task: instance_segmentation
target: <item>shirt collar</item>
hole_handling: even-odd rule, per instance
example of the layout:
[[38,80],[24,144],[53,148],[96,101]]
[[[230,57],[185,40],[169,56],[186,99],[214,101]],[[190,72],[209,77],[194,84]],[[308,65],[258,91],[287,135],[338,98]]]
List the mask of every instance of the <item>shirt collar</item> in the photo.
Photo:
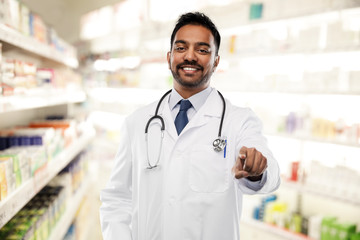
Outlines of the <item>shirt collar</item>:
[[[209,96],[213,89],[214,88],[208,87],[207,88],[198,93],[195,94],[189,98],[188,99],[191,103],[196,112],[197,111],[202,107],[206,100]],[[171,94],[169,98],[169,106],[172,111],[178,103],[179,101],[183,99],[181,95],[173,88]]]

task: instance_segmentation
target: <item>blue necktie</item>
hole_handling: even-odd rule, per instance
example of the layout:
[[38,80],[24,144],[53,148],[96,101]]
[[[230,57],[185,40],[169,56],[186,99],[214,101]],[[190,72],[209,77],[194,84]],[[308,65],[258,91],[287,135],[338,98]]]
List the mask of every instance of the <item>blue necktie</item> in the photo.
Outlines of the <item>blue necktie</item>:
[[191,102],[188,100],[184,100],[184,99],[180,101],[180,108],[179,112],[176,117],[175,120],[175,124],[178,135],[180,135],[181,132],[188,122],[187,114],[187,110],[192,106]]

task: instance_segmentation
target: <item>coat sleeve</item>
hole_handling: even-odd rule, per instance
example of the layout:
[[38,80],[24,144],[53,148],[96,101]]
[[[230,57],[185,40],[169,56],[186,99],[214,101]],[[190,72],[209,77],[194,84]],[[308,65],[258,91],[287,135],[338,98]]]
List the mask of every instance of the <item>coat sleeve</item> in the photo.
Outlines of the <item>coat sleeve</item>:
[[129,134],[125,121],[121,129],[121,135],[120,146],[115,158],[115,161],[109,181],[105,188],[100,192],[100,199],[102,203],[100,209],[100,219],[102,232],[104,240],[113,240],[117,239],[128,240],[132,239],[130,226],[132,215],[132,158]]
[[246,109],[246,113],[242,115],[247,117],[244,120],[240,125],[239,133],[237,137],[236,156],[241,148],[244,146],[250,148],[254,148],[261,152],[263,156],[267,158],[267,163],[268,167],[264,173],[263,178],[260,182],[261,187],[253,188],[254,184],[249,184],[249,180],[245,179],[238,179],[238,186],[242,192],[247,194],[262,193],[266,194],[275,191],[279,187],[280,183],[280,175],[279,166],[271,151],[268,147],[266,139],[262,132],[262,124],[259,118],[250,109]]

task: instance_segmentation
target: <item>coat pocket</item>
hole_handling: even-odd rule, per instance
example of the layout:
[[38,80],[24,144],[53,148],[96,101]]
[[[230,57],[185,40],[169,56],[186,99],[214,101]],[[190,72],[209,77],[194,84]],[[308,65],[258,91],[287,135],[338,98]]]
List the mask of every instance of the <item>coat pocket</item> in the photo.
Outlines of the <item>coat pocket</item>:
[[212,148],[212,146],[197,146],[190,154],[189,184],[191,189],[196,192],[207,193],[217,193],[224,192],[228,189],[229,185],[229,171],[227,163],[228,159],[224,157],[223,151],[219,152],[215,152]]

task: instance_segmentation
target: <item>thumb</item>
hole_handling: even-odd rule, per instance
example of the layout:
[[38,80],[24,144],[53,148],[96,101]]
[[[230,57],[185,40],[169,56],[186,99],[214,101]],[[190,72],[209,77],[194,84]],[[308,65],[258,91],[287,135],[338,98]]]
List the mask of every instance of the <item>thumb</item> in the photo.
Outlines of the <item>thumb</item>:
[[241,161],[240,157],[238,157],[234,165],[232,170],[235,178],[238,179],[246,177],[248,177],[248,172],[244,171],[243,168],[243,161]]

